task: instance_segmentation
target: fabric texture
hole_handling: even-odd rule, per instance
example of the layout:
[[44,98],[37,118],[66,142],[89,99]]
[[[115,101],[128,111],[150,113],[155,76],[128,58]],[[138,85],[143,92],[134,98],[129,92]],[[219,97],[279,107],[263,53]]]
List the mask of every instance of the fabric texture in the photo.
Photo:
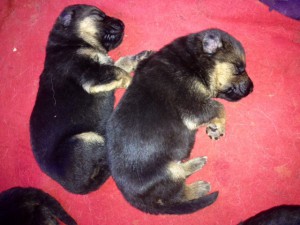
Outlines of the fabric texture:
[[[0,123],[0,192],[15,186],[30,186],[39,188],[55,197],[78,223],[84,225],[100,224],[107,225],[151,225],[179,224],[200,225],[235,224],[265,209],[282,204],[300,204],[300,87],[300,23],[273,10],[259,1],[225,0],[208,1],[190,0],[163,1],[159,0],[109,0],[105,1],[91,0],[79,1],[71,0],[59,1],[21,0],[17,1],[3,0],[0,3]],[[98,190],[87,195],[75,195],[67,192],[57,183],[41,171],[35,160],[30,146],[29,131],[29,119],[36,97],[40,75],[43,69],[45,54],[45,48],[49,32],[56,18],[65,6],[78,3],[93,4],[108,14],[121,19],[126,24],[124,40],[120,47],[110,53],[111,57],[117,60],[120,56],[135,54],[146,49],[158,50],[176,38],[187,34],[209,28],[217,28],[227,31],[242,43],[246,52],[246,69],[254,84],[254,91],[246,98],[234,103],[223,101],[227,116],[226,135],[217,141],[209,140],[204,127],[199,129],[191,157],[208,156],[207,165],[200,171],[189,178],[189,182],[204,180],[211,182],[212,191],[219,191],[219,197],[214,204],[191,215],[173,216],[154,216],[143,213],[130,206],[124,199],[111,178]],[[125,90],[116,91],[117,103]]]

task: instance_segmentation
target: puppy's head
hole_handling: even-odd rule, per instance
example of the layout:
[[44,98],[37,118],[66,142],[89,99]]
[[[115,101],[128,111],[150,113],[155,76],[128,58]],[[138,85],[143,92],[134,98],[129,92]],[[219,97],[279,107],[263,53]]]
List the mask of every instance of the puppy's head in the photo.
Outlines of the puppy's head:
[[225,32],[220,30],[214,29],[210,29],[212,30],[207,30],[200,33],[199,34],[201,41],[202,54],[204,54],[205,58],[211,62],[212,66],[209,72],[210,80],[210,88],[214,94],[212,96],[232,101],[237,101],[246,96],[253,91],[253,83],[249,77],[246,71],[245,52],[240,42]]
[[59,31],[55,33],[60,33],[60,37],[68,39],[68,43],[76,41],[81,41],[83,45],[89,45],[95,48],[100,49],[107,51],[115,48],[120,45],[122,41],[124,33],[124,24],[121,20],[108,16],[103,12],[97,8],[93,6],[87,5],[72,5],[65,8],[58,18],[54,26],[54,30]]

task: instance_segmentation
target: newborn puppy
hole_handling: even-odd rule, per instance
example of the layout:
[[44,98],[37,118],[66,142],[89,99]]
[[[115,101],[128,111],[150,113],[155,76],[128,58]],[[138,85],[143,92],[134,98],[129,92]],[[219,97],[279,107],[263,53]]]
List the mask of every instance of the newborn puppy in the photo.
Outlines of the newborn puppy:
[[58,201],[48,194],[38,189],[34,188],[29,188],[15,187],[0,193],[0,224],[3,225],[59,225],[58,219],[67,225],[77,225],[73,218],[64,210]]
[[213,98],[221,98],[231,101],[236,101],[248,95],[253,90],[253,84],[245,70],[245,54],[242,45],[235,39],[223,31],[215,29],[211,29],[179,38],[139,64],[132,82],[107,124],[107,140],[109,163],[112,175],[118,187],[130,204],[143,211],[154,214],[179,214],[192,213],[213,203],[217,197],[217,192],[207,195],[210,190],[210,184],[205,181],[200,181],[190,184],[185,183],[186,178],[203,167],[206,162],[206,156],[184,161],[189,156],[195,140],[195,133],[200,125],[207,124],[207,133],[213,139],[217,139],[225,133],[225,114],[223,106]]
[[132,80],[128,73],[135,69],[138,62],[148,56],[149,52],[145,51],[135,56],[124,57],[115,63],[107,54],[109,50],[113,49],[121,44],[124,33],[124,25],[121,20],[110,17],[96,7],[87,5],[73,5],[65,8],[57,19],[50,34],[46,50],[46,57],[43,71],[40,77],[39,89],[30,120],[30,126],[31,142],[34,155],[39,165],[43,171],[69,191],[78,194],[85,194],[95,190],[110,176],[104,144],[106,139],[105,128],[107,120],[113,111],[114,101],[114,89],[127,87]]
[[243,222],[239,223],[239,225],[299,225],[300,223],[300,205],[280,205],[261,212],[252,217],[251,217]]

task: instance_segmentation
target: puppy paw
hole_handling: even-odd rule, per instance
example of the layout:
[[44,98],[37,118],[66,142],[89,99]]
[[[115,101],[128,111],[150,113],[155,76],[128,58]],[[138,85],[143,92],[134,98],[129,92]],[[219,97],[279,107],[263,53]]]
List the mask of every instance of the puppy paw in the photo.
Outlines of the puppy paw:
[[115,62],[115,66],[120,68],[124,70],[128,73],[130,73],[136,70],[137,66],[139,63],[141,61],[147,58],[155,52],[151,51],[146,51],[148,50],[140,52],[136,55],[134,55],[122,57],[118,60]]
[[199,170],[205,165],[207,161],[207,157],[205,156],[203,157],[199,157],[189,160],[181,165],[183,166],[183,167],[185,171],[187,177]]
[[210,183],[209,183],[205,181],[197,181],[196,183],[198,187],[197,190],[198,188],[198,192],[200,197],[205,195],[209,193],[211,189],[211,187]]
[[147,50],[143,51],[139,53],[138,54],[133,56],[133,59],[139,62],[149,57],[156,52],[151,50],[150,50]]
[[203,196],[204,196],[209,193],[211,189],[211,185],[208,182],[204,181],[198,181],[196,182],[195,182],[186,186],[185,193],[185,195],[188,200],[192,200],[197,199]]
[[218,140],[219,138],[225,134],[225,130],[224,126],[221,125],[223,124],[214,123],[210,123],[206,128],[206,132],[210,138],[214,140]]
[[121,88],[128,88],[132,81],[132,77],[128,75],[129,76],[122,76],[121,81],[120,89]]

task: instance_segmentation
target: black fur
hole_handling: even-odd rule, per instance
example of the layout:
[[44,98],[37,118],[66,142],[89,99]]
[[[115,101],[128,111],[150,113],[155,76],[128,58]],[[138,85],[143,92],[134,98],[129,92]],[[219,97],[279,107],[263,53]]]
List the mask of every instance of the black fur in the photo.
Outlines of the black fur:
[[[103,142],[93,141],[87,143],[76,136],[86,132],[92,132],[105,139],[105,131],[106,121],[112,112],[114,103],[114,90],[92,94],[86,92],[83,88],[84,83],[99,84],[106,84],[116,79],[116,68],[108,56],[107,64],[101,64],[91,58],[78,54],[78,50],[86,48],[106,56],[107,51],[116,47],[121,43],[124,29],[124,24],[119,20],[108,16],[95,7],[86,5],[74,5],[65,8],[56,21],[50,34],[46,50],[46,57],[43,71],[40,77],[39,88],[35,104],[30,120],[31,145],[36,159],[42,170],[69,191],[75,193],[84,194],[97,189],[110,175],[106,159],[106,151]],[[98,30],[94,39],[90,43],[79,36],[78,25],[86,17],[90,17]]]
[[280,205],[261,212],[254,216],[238,224],[241,225],[300,225],[300,205]]
[[0,194],[0,224],[3,225],[59,225],[58,220],[63,222],[68,225],[75,225],[77,224],[73,218],[64,210],[58,201],[48,194],[38,189],[32,188],[26,188],[16,187],[5,191]]
[[[113,114],[108,123],[107,134],[107,142],[110,167],[112,175],[123,195],[133,206],[145,212],[156,214],[179,214],[192,213],[213,203],[217,197],[217,192],[194,199],[188,201],[184,199],[185,187],[184,180],[174,180],[167,168],[170,162],[179,162],[188,157],[193,146],[197,129],[192,130],[187,128],[183,121],[185,115],[195,120],[198,125],[209,122],[218,116],[221,104],[211,99],[221,91],[212,86],[211,81],[217,60],[221,62],[227,62],[231,64],[241,60],[233,51],[237,51],[243,54],[244,50],[239,42],[225,32],[218,30],[209,30],[179,38],[139,64],[132,82]],[[250,79],[248,90],[237,94],[239,98],[246,97],[252,90],[253,85]],[[200,83],[205,91],[195,88],[195,82]],[[206,43],[203,41],[205,37],[213,40]],[[242,71],[244,77],[247,73]],[[223,41],[216,44],[215,41]],[[227,94],[225,98],[231,98]]]

